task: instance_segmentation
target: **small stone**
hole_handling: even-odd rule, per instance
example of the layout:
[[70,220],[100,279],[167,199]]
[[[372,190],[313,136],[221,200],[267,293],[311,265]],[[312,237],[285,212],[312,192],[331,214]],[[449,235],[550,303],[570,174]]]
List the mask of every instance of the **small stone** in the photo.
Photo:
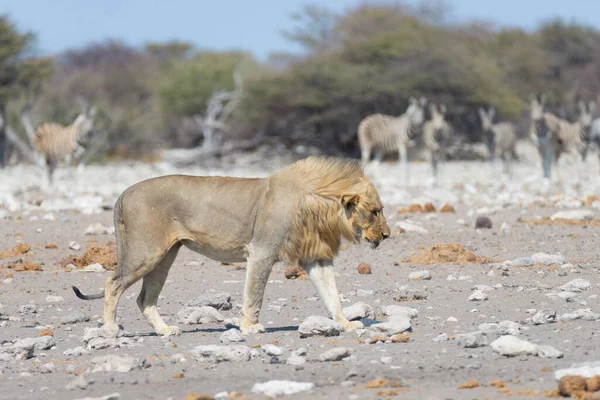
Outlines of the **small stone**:
[[565,313],[558,317],[558,320],[562,322],[567,322],[575,320],[582,319],[588,321],[593,321],[600,320],[600,314],[594,313],[589,309],[579,309],[571,313]]
[[456,338],[458,345],[464,348],[474,348],[486,346],[488,343],[487,335],[485,332],[478,331],[462,334],[457,334]]
[[551,217],[552,220],[563,219],[570,220],[589,221],[593,220],[594,216],[594,212],[587,210],[570,210],[566,211],[563,211],[555,213]]
[[187,306],[182,309],[178,312],[177,317],[178,321],[185,324],[201,324],[218,323],[223,322],[225,318],[214,308],[209,306]]
[[119,393],[113,393],[111,394],[106,395],[99,397],[87,397],[79,399],[75,399],[78,400],[119,400],[121,396],[121,394]]
[[40,367],[40,372],[43,373],[54,373],[56,370],[56,365],[50,362],[48,363],[42,364]]
[[454,213],[456,212],[454,207],[448,204],[444,204],[440,209],[439,211],[443,213]]
[[394,343],[404,343],[409,342],[410,338],[410,336],[404,333],[400,333],[400,334],[393,335],[390,339],[391,342]]
[[345,347],[335,347],[326,351],[318,356],[318,360],[322,362],[335,361],[339,361],[350,356],[352,353],[352,349]]
[[366,263],[362,262],[358,265],[358,270],[359,274],[363,275],[370,274],[372,273],[370,265]]
[[337,336],[344,331],[343,327],[337,322],[322,316],[308,316],[300,325],[298,329],[301,338],[309,337],[314,336]]
[[445,333],[441,333],[443,334],[440,334],[434,338],[433,337],[432,341],[437,343],[447,341],[449,340],[449,336]]
[[363,318],[371,317],[373,314],[373,308],[369,305],[363,302],[358,302],[350,306],[343,308],[343,313],[349,321],[364,319]]
[[511,261],[510,264],[511,266],[522,267],[526,267],[533,266],[535,265],[535,261],[530,257],[521,257]]
[[185,303],[185,306],[190,307],[201,307],[206,306],[214,308],[218,310],[229,310],[233,308],[231,301],[231,294],[226,292],[216,292],[212,293],[209,293],[195,298]]
[[586,290],[591,287],[591,285],[589,281],[579,278],[572,280],[565,284],[558,288],[564,291],[579,292]]
[[234,343],[245,342],[246,339],[239,329],[231,328],[233,329],[229,329],[221,334],[220,339],[221,343]]
[[425,300],[428,296],[427,293],[421,290],[409,288],[407,286],[403,286],[398,288],[398,293],[394,299],[394,300],[399,301]]
[[62,355],[69,356],[78,357],[84,355],[89,354],[89,351],[84,348],[85,347],[78,346],[77,347],[70,349],[65,350]]
[[370,297],[375,295],[375,290],[370,290],[358,289],[356,293],[358,297]]
[[370,326],[370,330],[377,333],[381,333],[390,336],[398,334],[410,330],[412,326],[411,323],[410,318],[407,317],[403,318],[399,316],[397,318],[391,321],[380,323],[374,324]]
[[77,312],[66,316],[61,317],[61,324],[65,325],[74,324],[82,322],[86,322],[90,321],[90,317],[84,314]]
[[499,335],[510,335],[517,336],[519,333],[520,329],[520,325],[517,323],[512,321],[506,320],[505,321],[501,321],[498,325],[496,331]]
[[297,393],[309,391],[314,388],[314,384],[310,382],[299,382],[283,380],[272,380],[262,383],[257,383],[252,387],[252,392],[258,394],[262,394],[268,397],[275,397],[287,395],[292,395]]
[[289,356],[286,361],[286,364],[291,365],[298,366],[296,365],[301,365],[306,363],[306,359],[299,355],[293,354]]
[[25,338],[17,340],[13,345],[13,347],[28,347],[32,345],[34,346],[35,350],[47,350],[51,348],[56,345],[55,339],[51,336],[43,336],[35,338]]
[[249,347],[241,345],[220,346],[216,345],[203,345],[201,346],[197,346],[190,351],[190,352],[198,362],[208,363],[231,362],[236,362],[249,361],[251,357],[251,352]]
[[78,375],[80,376],[77,376],[65,386],[67,390],[72,390],[79,389],[84,390],[88,387],[88,383],[84,376],[82,375]]
[[381,307],[381,309],[384,316],[404,315],[410,318],[415,318],[418,314],[418,310],[414,308],[396,305],[389,305]]
[[483,323],[478,326],[478,330],[481,331],[488,333],[495,333],[498,327],[498,324],[496,323]]
[[98,263],[94,263],[86,266],[82,269],[82,271],[87,272],[105,272],[106,270],[102,265]]
[[551,346],[547,345],[540,345],[539,347],[538,356],[542,358],[562,358],[564,354],[560,351]]
[[59,303],[64,302],[64,298],[60,296],[59,296],[49,295],[51,296],[47,296],[45,300],[46,300],[47,303]]
[[511,357],[523,355],[537,355],[539,351],[539,346],[530,342],[523,340],[511,335],[502,336],[491,343],[492,349],[498,353],[505,356]]
[[427,280],[431,280],[432,277],[430,272],[428,270],[425,270],[421,271],[416,271],[409,274],[409,280],[412,281]]
[[484,292],[480,290],[476,290],[468,297],[468,301],[484,301],[488,299],[488,295]]
[[538,263],[548,265],[558,265],[563,264],[565,260],[564,256],[560,255],[555,255],[544,253],[539,252],[532,255],[531,258],[535,263]]
[[89,372],[119,372],[124,373],[132,371],[134,369],[141,368],[138,360],[132,357],[126,356],[106,355],[102,356],[94,357],[91,361]]
[[406,232],[413,232],[422,234],[426,234],[430,231],[418,225],[404,221],[397,221],[396,224],[400,229]]
[[539,325],[543,324],[556,322],[556,312],[555,310],[547,309],[543,309],[539,311],[532,317],[532,321],[535,325]]
[[108,228],[103,225],[104,224],[97,222],[99,223],[94,223],[89,225],[84,231],[84,235],[100,235],[107,234],[108,232]]
[[272,356],[279,356],[283,354],[283,350],[282,348],[272,344],[267,344],[262,346],[262,349],[267,355]]
[[70,241],[69,244],[69,249],[76,251],[79,251],[81,248],[80,244],[74,241]]
[[480,229],[484,228],[485,229],[491,229],[492,227],[492,222],[490,218],[485,216],[479,216],[476,220],[475,227],[476,229]]

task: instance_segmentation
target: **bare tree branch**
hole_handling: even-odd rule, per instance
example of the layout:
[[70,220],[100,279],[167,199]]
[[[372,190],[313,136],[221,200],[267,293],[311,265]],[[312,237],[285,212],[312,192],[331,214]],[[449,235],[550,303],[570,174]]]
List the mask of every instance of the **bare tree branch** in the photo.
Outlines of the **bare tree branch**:
[[[17,150],[21,153],[22,157],[32,163],[36,163],[36,159],[33,152],[30,148],[19,136],[9,125],[5,126],[6,137],[10,143],[12,143]],[[0,115],[0,125],[4,124],[4,120]]]

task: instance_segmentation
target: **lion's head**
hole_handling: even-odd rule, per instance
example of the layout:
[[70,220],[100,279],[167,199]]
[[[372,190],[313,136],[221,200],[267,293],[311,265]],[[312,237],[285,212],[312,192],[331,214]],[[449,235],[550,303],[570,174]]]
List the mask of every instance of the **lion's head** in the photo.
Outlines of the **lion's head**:
[[345,211],[344,216],[348,225],[355,234],[357,239],[360,237],[369,242],[372,248],[378,247],[379,243],[390,236],[390,229],[384,216],[383,211],[383,206],[380,200],[377,192],[370,182],[366,181],[363,183],[364,188],[359,194],[342,195],[341,201]]

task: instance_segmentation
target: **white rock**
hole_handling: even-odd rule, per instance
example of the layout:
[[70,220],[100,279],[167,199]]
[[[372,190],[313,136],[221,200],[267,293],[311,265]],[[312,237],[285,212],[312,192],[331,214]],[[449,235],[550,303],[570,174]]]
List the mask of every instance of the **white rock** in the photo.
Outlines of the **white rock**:
[[124,373],[129,372],[140,367],[139,361],[132,357],[126,356],[106,355],[102,356],[94,357],[91,361],[89,372],[119,372]]
[[457,334],[456,338],[458,345],[464,348],[474,348],[486,346],[488,343],[487,335],[485,332],[478,331],[462,334]]
[[493,350],[502,355],[510,357],[524,355],[537,355],[539,351],[539,346],[530,342],[523,340],[511,335],[502,336],[491,343],[490,347],[491,346]]
[[594,212],[587,210],[569,210],[567,211],[563,211],[555,213],[551,217],[552,220],[561,219],[568,219],[584,221],[588,221],[593,220],[594,216]]
[[306,363],[306,359],[299,355],[293,354],[289,356],[286,361],[286,364],[291,365],[301,365],[305,363]]
[[59,303],[64,302],[64,298],[60,296],[48,295],[45,300],[47,303]]
[[432,341],[437,342],[442,342],[447,341],[449,340],[449,336],[445,333],[441,333],[443,334],[440,334],[434,338],[433,337]]
[[532,322],[536,325],[537,325],[556,322],[556,311],[549,309],[543,309],[539,311],[532,317]]
[[81,248],[80,244],[74,241],[70,241],[69,244],[69,249],[76,251],[79,251]]
[[97,222],[90,225],[85,229],[84,234],[85,235],[100,235],[107,234],[108,232],[108,228],[101,223]]
[[0,347],[0,360],[6,360],[10,359],[6,356],[10,356],[16,360],[24,360],[32,358],[34,355],[34,343],[22,343],[18,345],[14,344],[11,346]]
[[339,361],[352,355],[352,349],[345,347],[335,347],[322,353],[318,356],[318,360],[323,362],[334,361]]
[[269,397],[275,397],[287,395],[292,395],[297,393],[309,391],[314,388],[314,384],[310,382],[299,382],[283,380],[272,380],[262,383],[257,383],[252,387],[252,392],[258,394],[262,394]]
[[344,331],[343,327],[337,322],[322,316],[314,316],[314,315],[306,318],[300,325],[298,329],[301,338],[307,337],[316,336],[337,336]]
[[198,362],[210,363],[229,362],[236,362],[249,361],[251,357],[251,352],[249,347],[241,345],[220,346],[216,345],[202,345],[194,347],[190,352]]
[[77,399],[74,400],[119,400],[121,396],[120,393],[115,392],[117,393],[112,393],[104,396],[98,397],[88,397]]
[[476,290],[468,297],[468,301],[483,301],[488,299],[488,295],[484,292],[480,290]]
[[62,355],[69,356],[78,357],[84,355],[89,354],[89,351],[84,348],[85,347],[78,346],[77,347],[70,349],[65,350]]
[[563,264],[565,260],[564,256],[556,254],[556,255],[549,254],[540,252],[531,255],[531,259],[536,263],[539,263],[547,265],[558,265]]
[[564,354],[560,351],[551,346],[547,345],[540,345],[539,347],[538,356],[542,358],[562,358]]
[[579,309],[571,313],[565,313],[558,317],[558,320],[562,322],[567,322],[575,320],[582,319],[588,321],[593,321],[600,320],[600,314],[592,312],[588,307],[587,309]]
[[404,318],[398,315],[393,320],[386,322],[374,324],[369,327],[371,331],[384,334],[390,336],[410,330],[412,326],[411,321],[409,317],[404,317]]
[[245,338],[244,336],[239,329],[231,328],[233,329],[229,329],[221,334],[220,339],[221,343],[232,343],[245,342]]
[[105,272],[106,270],[102,265],[98,263],[94,263],[86,266],[82,269],[82,271],[87,272]]
[[282,348],[272,344],[267,344],[262,346],[262,349],[267,355],[272,356],[279,356],[283,354],[283,350]]
[[371,317],[373,314],[373,308],[369,305],[363,302],[358,302],[350,306],[343,308],[343,313],[349,321],[364,319],[363,318]]
[[572,280],[565,284],[558,288],[564,291],[579,292],[586,290],[591,287],[591,285],[589,281],[579,278]]
[[47,213],[42,216],[42,220],[49,221],[55,221],[56,219],[53,213]]
[[487,333],[495,333],[498,327],[498,324],[496,323],[483,323],[478,326],[478,330]]
[[86,389],[88,387],[88,383],[84,376],[83,375],[79,375],[66,385],[66,389],[69,390],[81,389],[82,390]]
[[513,266],[524,267],[531,266],[535,265],[535,261],[530,257],[521,257],[510,261],[510,265]]
[[25,338],[17,340],[13,345],[13,347],[28,347],[32,344],[36,350],[47,350],[51,348],[56,345],[54,337],[50,336],[40,336],[42,337],[30,338]]
[[400,229],[402,229],[407,232],[413,232],[417,233],[426,234],[428,233],[428,230],[422,227],[415,224],[404,221],[397,221],[396,224]]
[[195,298],[185,303],[185,306],[192,307],[200,307],[207,306],[212,307],[218,310],[229,310],[233,308],[231,301],[231,294],[226,292],[210,292]]
[[384,316],[405,315],[410,318],[415,318],[418,314],[418,310],[414,308],[396,305],[389,305],[381,307],[381,309]]
[[426,270],[422,270],[424,271],[417,271],[410,273],[408,277],[410,281],[429,280],[433,279],[432,278],[430,271]]
[[185,307],[178,312],[177,317],[178,321],[185,324],[201,324],[216,323],[223,322],[225,318],[218,312],[215,308],[207,306],[202,306],[200,307]]
[[496,331],[499,335],[511,335],[516,336],[519,334],[520,328],[520,324],[517,323],[512,321],[506,320],[499,322]]
[[588,362],[574,363],[568,368],[557,370],[553,373],[556,380],[560,380],[563,376],[581,376],[588,379],[600,374],[600,361],[586,361]]
[[474,285],[472,289],[473,290],[475,291],[478,290],[485,292],[491,291],[495,290],[493,288],[487,285],[477,284],[479,285]]
[[375,295],[376,294],[375,290],[370,290],[358,289],[356,293],[358,297],[370,297]]

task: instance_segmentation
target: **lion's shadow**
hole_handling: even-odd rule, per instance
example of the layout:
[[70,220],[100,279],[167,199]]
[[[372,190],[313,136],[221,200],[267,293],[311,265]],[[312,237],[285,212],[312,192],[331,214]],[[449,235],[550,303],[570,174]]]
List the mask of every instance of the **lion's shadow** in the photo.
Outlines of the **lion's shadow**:
[[[181,334],[206,333],[222,333],[230,329],[234,328],[239,329],[239,327],[234,326],[231,328],[199,328],[184,330],[181,331]],[[286,332],[297,331],[300,326],[286,326],[266,328],[267,333]],[[136,333],[132,336],[143,337],[154,337],[159,336],[154,332],[145,332],[143,333]]]

